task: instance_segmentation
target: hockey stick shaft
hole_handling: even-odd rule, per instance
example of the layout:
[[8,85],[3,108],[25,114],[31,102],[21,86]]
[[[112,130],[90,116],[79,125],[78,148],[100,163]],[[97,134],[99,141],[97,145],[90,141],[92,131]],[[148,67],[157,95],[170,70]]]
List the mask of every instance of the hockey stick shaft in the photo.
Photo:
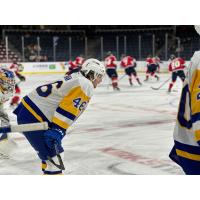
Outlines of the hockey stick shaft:
[[119,78],[118,82],[122,80],[126,75],[125,73],[124,75]]
[[48,123],[46,122],[43,122],[39,123],[33,123],[25,124],[17,125],[13,125],[2,127],[0,127],[0,133],[4,133],[17,132],[35,131],[42,130],[47,130],[48,128]]
[[151,87],[152,89],[157,90],[158,90],[164,86],[170,79],[169,77],[167,80],[162,83],[159,87],[155,88],[156,87]]
[[[110,78],[108,77],[109,78],[108,81],[109,83],[107,85],[107,89],[109,89],[109,86],[112,86],[112,82],[110,82]],[[125,74],[119,78],[118,81],[119,82],[127,75]]]

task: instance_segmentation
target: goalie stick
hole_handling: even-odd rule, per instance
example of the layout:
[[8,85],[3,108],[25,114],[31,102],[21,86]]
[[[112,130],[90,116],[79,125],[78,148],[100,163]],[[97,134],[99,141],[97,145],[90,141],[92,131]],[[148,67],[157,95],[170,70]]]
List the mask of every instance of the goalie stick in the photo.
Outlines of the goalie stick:
[[157,87],[150,87],[154,90],[158,90],[164,86],[171,78],[172,77],[169,78],[163,82],[160,86],[156,88]]

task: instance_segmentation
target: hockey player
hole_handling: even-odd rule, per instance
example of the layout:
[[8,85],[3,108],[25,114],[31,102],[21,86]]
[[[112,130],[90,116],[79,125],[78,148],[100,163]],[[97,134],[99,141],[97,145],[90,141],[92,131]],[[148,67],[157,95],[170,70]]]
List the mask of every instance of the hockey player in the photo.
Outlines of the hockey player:
[[154,59],[156,64],[157,64],[157,72],[160,73],[160,63],[162,63],[162,62],[158,56],[156,56],[152,59]]
[[70,60],[68,63],[70,65],[69,68],[68,73],[67,71],[66,75],[69,75],[73,73],[78,72],[81,70],[82,65],[84,61],[84,58],[81,56],[77,56],[79,57],[75,57],[77,58],[73,61]]
[[[8,114],[4,111],[4,107],[3,106],[5,102],[9,100],[13,95],[14,91],[15,83],[14,73],[13,72],[3,68],[0,68],[0,114],[1,126],[8,126],[9,124],[9,119]],[[8,138],[7,134],[5,133],[0,135],[0,142]]]
[[[16,63],[18,62],[13,62],[9,68],[10,70],[14,72],[16,76],[20,81],[21,83],[21,81],[25,81],[25,76],[24,76],[20,73],[23,71],[23,67],[22,64]],[[15,86],[15,94],[11,100],[10,104],[11,106],[15,106],[19,104],[20,98],[21,90],[19,86],[19,83],[16,83]]]
[[149,55],[146,60],[147,64],[146,77],[147,78],[143,81],[148,81],[149,77],[150,74],[151,76],[156,78],[158,82],[159,78],[159,77],[160,76],[156,75],[156,70],[157,72],[158,68],[157,60],[150,55]]
[[122,57],[120,64],[121,67],[124,68],[125,72],[125,74],[129,76],[129,82],[131,86],[133,85],[132,78],[134,77],[137,81],[139,85],[143,85],[142,84],[137,76],[137,73],[135,69],[137,65],[136,61],[133,57],[129,56],[127,56],[123,54]]
[[84,62],[80,72],[71,74],[51,83],[40,86],[24,97],[19,105],[14,112],[17,116],[18,124],[23,124],[47,121],[49,125],[49,130],[45,131],[25,132],[24,135],[35,150],[42,161],[42,169],[45,174],[61,174],[62,170],[57,164],[56,148],[63,157],[64,150],[61,145],[61,142],[71,124],[76,121],[79,116],[83,113],[93,94],[94,90],[101,81],[105,73],[105,67],[101,62],[95,59],[89,59]]
[[170,93],[173,86],[176,81],[177,77],[179,77],[182,81],[183,83],[185,79],[185,72],[184,74],[185,65],[185,61],[181,58],[176,58],[175,55],[171,55],[170,58],[171,62],[168,67],[170,73],[171,71],[172,75],[172,80],[170,84],[169,83],[168,92]]
[[200,64],[199,66],[200,60],[200,51],[196,51],[193,55],[186,78],[183,84],[182,94],[181,95],[178,112],[176,125],[174,131],[174,146],[170,154],[170,158],[179,165],[181,166],[185,174],[192,175],[200,175],[200,86]]
[[107,57],[105,59],[106,72],[108,76],[111,80],[112,82],[113,90],[120,90],[118,86],[118,80],[117,67],[116,61],[117,61],[116,57],[109,51],[107,54]]

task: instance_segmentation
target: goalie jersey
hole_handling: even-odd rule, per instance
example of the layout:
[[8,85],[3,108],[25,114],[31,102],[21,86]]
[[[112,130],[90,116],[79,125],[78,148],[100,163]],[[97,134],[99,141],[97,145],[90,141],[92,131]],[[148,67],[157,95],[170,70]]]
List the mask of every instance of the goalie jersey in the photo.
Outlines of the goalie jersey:
[[177,118],[177,120],[174,131],[174,146],[170,154],[170,158],[174,161],[181,166],[186,174],[200,174],[200,51],[196,51],[191,60],[186,79],[184,83],[180,100]]
[[64,131],[82,114],[86,107],[93,93],[94,88],[92,82],[86,78],[80,73],[75,73],[71,75],[66,76],[61,79],[56,81],[49,84],[43,85],[39,87],[34,90],[29,94],[22,99],[22,103],[23,105],[39,122],[46,121],[49,123],[49,127],[54,127],[60,129]]

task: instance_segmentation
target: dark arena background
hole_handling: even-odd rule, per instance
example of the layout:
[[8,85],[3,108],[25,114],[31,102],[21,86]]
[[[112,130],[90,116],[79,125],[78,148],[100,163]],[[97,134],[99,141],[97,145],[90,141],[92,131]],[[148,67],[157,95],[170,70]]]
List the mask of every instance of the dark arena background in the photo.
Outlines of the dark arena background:
[[39,62],[66,61],[74,58],[79,55],[81,55],[87,58],[93,57],[103,61],[107,51],[112,51],[119,61],[121,54],[133,55],[139,61],[145,60],[148,55],[159,56],[161,60],[168,60],[170,54],[176,54],[187,60],[191,57],[194,51],[197,50],[200,44],[200,40],[197,33],[195,32],[194,27],[190,25],[186,26],[176,25],[153,25],[155,26],[147,25],[134,25],[80,25],[82,26],[74,25],[54,25],[56,26],[48,25],[37,25],[5,26],[0,26],[1,39],[0,46],[0,62],[11,62],[15,61],[22,62]]

